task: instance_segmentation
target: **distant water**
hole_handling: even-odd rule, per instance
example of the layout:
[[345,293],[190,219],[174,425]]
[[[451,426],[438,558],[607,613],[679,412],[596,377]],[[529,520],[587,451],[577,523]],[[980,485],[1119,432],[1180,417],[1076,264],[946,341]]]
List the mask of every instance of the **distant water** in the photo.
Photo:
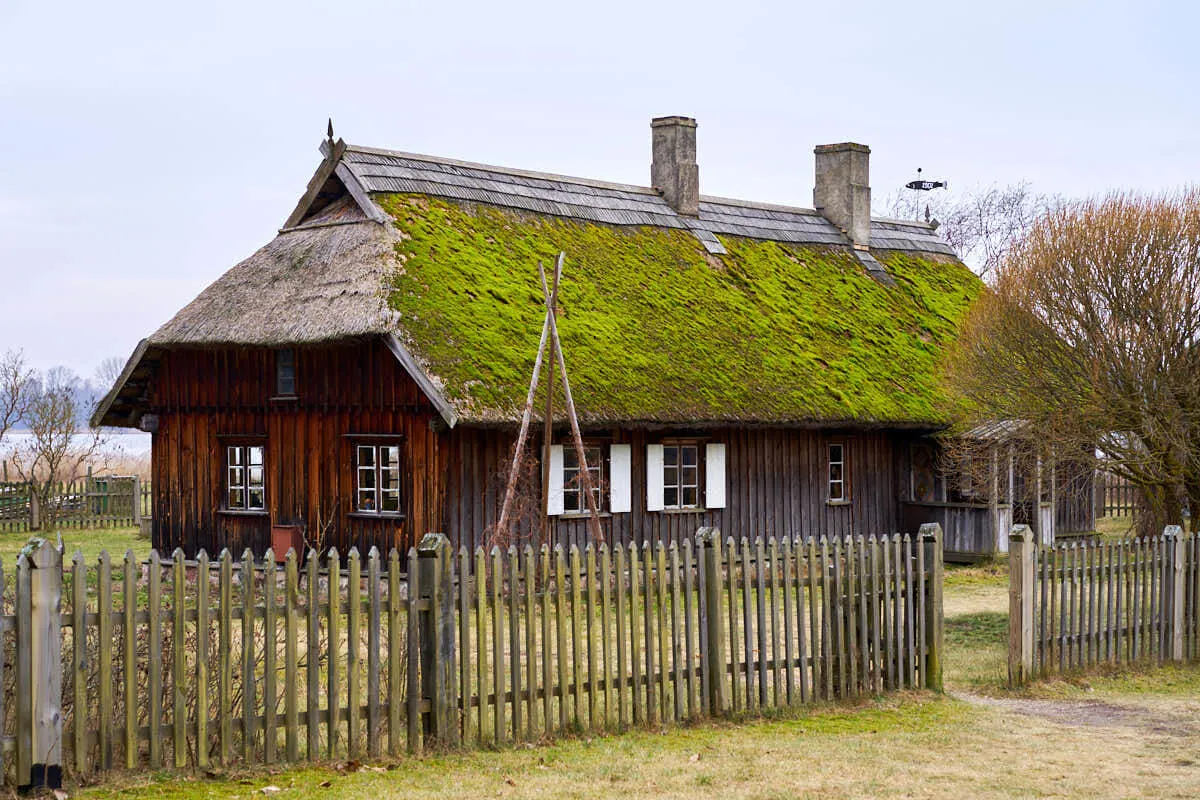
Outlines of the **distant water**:
[[[148,454],[151,449],[151,434],[139,431],[125,430],[116,430],[104,432],[104,450],[109,453],[130,456],[139,456]],[[11,451],[29,440],[30,434],[23,432],[17,432],[6,435],[0,446],[0,451]],[[80,446],[85,446],[91,442],[90,434],[76,434],[75,439]]]

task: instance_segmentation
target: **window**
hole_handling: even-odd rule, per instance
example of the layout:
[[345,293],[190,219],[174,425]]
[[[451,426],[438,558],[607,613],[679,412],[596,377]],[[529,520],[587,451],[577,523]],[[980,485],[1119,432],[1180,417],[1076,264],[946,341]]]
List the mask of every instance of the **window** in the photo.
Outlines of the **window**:
[[295,395],[296,382],[294,349],[287,348],[276,351],[276,396],[290,397]]
[[396,445],[357,444],[355,448],[356,460],[356,511],[363,513],[389,515],[397,515],[401,512],[400,499],[400,448]]
[[[563,447],[563,509],[565,513],[589,513],[590,510],[584,493],[582,477],[576,448],[572,445]],[[584,449],[587,470],[597,511],[605,511],[603,488],[605,483],[603,452],[601,445],[585,444]]]
[[260,511],[265,510],[264,449],[262,445],[227,445],[226,450],[226,506],[227,510]]
[[699,444],[663,444],[663,507],[669,509],[679,509],[696,508],[700,507],[699,496],[700,477],[699,456]]
[[845,468],[845,452],[844,445],[840,443],[829,444],[829,470],[828,474],[829,492],[829,502],[845,502],[847,498]]

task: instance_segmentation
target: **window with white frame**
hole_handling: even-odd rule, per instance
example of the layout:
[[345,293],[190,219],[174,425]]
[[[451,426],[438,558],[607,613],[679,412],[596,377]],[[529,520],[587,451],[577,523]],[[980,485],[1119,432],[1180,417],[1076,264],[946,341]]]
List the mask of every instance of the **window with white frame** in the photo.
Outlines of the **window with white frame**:
[[698,444],[668,443],[663,445],[663,507],[669,509],[700,508],[700,448]]
[[401,514],[400,467],[400,447],[395,444],[360,444],[355,445],[355,510],[360,513],[387,515],[397,515]]
[[828,499],[832,502],[845,502],[848,498],[846,479],[845,445],[841,443],[831,443],[828,447],[829,460],[828,473]]
[[225,447],[226,463],[226,509],[234,511],[265,511],[265,493],[264,446],[256,444],[230,444]]
[[[565,513],[589,513],[589,508],[584,490],[584,482],[578,459],[577,451],[574,446],[565,446],[563,450],[563,508]],[[586,468],[597,510],[605,511],[604,499],[605,475],[603,449],[600,444],[585,444],[584,449]]]

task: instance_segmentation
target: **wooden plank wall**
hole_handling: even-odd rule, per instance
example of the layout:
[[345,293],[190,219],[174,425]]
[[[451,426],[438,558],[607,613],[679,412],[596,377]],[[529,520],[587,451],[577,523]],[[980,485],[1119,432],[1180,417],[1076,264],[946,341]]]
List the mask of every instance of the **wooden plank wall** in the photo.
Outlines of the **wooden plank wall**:
[[[369,546],[409,548],[424,531],[438,527],[442,503],[438,436],[431,428],[437,414],[380,341],[348,346],[298,349],[296,354],[297,400],[274,400],[274,353],[264,349],[174,351],[164,357],[152,390],[150,412],[159,415],[159,427],[153,438],[154,546],[168,551],[179,545],[191,556],[202,547],[214,556],[226,547],[239,555],[247,546],[259,555],[269,546],[270,524],[305,523],[311,538],[320,519],[332,520],[324,546],[336,546],[343,554],[353,545],[365,553]],[[405,520],[360,518],[351,515],[353,496],[352,447],[347,434],[403,434],[403,467],[408,479],[403,496]],[[265,444],[267,514],[220,513],[223,485],[223,448],[227,436],[259,436]]]
[[[873,533],[886,534],[900,531],[898,488],[901,483],[896,451],[908,449],[897,434],[882,432],[845,434],[840,432],[796,429],[743,429],[724,428],[703,431],[703,440],[726,443],[727,505],[725,509],[702,512],[646,512],[645,446],[679,434],[645,429],[593,431],[591,438],[632,445],[632,512],[605,516],[601,522],[609,545],[655,541],[676,542],[693,537],[699,527],[714,526],[735,537],[814,536],[832,537]],[[497,519],[514,433],[457,429],[448,436],[444,528],[456,546],[487,546],[485,528]],[[850,504],[827,505],[827,445],[832,441],[846,444]],[[554,544],[584,547],[590,538],[586,519],[557,518]],[[536,514],[520,519],[517,528],[521,542],[538,542]],[[536,505],[540,506],[540,490],[537,486]],[[541,442],[532,444],[540,456]],[[458,532],[471,537],[460,542]]]

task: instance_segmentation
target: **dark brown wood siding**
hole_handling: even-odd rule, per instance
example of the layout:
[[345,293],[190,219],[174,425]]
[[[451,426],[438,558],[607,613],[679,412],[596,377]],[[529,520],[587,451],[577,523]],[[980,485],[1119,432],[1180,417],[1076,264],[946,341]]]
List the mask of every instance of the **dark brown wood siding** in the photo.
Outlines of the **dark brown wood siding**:
[[[601,525],[609,542],[675,541],[693,536],[700,526],[718,526],[725,535],[752,537],[782,535],[819,536],[899,532],[899,489],[902,484],[897,455],[908,447],[901,434],[882,432],[844,432],[797,429],[721,428],[697,434],[701,440],[726,444],[726,507],[702,512],[646,511],[646,446],[678,434],[640,429],[593,431],[587,438],[632,445],[632,512],[604,515]],[[472,546],[489,544],[489,526],[497,519],[515,435],[509,432],[456,429],[448,437],[445,522],[448,534],[454,542]],[[845,444],[850,502],[839,505],[827,503],[828,444],[835,442]],[[590,539],[587,518],[558,518],[554,521],[554,543],[583,546]],[[539,514],[526,514],[517,521],[518,541],[538,541]],[[540,505],[540,488],[523,500],[536,508]],[[539,457],[542,444],[534,442]]]
[[[170,351],[161,362],[151,390],[150,412],[158,415],[159,427],[153,438],[154,545],[167,552],[181,546],[189,555],[204,547],[212,555],[227,547],[238,556],[246,547],[260,555],[269,545],[271,524],[303,524],[310,542],[315,543],[324,531],[324,547],[336,546],[343,553],[353,546],[364,552],[372,546],[408,548],[426,531],[440,528],[442,458],[435,412],[381,341],[334,347],[296,349],[297,399],[274,399],[275,353],[268,349]],[[402,519],[363,518],[353,514],[352,434],[402,435]],[[223,444],[230,437],[259,437],[265,447],[267,512],[259,515],[221,512],[224,487]]]

